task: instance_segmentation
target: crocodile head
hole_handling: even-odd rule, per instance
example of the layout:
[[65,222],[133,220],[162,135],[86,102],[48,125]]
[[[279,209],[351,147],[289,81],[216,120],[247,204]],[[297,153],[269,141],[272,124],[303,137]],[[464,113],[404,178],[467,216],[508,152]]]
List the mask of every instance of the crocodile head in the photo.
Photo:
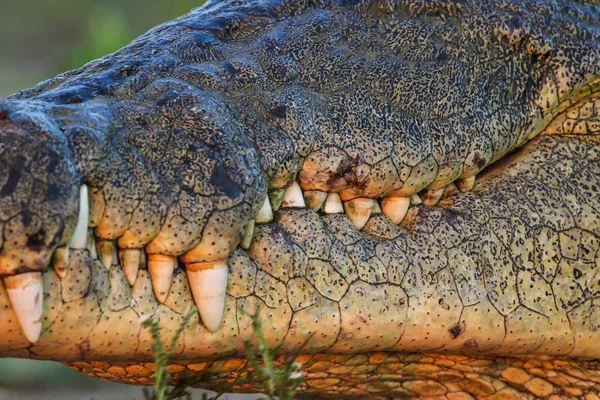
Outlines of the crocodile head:
[[141,322],[152,317],[170,338],[194,305],[200,311],[185,326],[169,366],[173,379],[210,372],[209,387],[232,379],[246,363],[242,341],[253,337],[251,314],[259,309],[266,340],[283,353],[302,343],[305,380],[301,387],[308,396],[381,397],[442,395],[448,398],[504,398],[593,395],[600,390],[600,307],[600,177],[600,8],[562,1],[468,3],[371,1],[310,3],[285,1],[217,1],[152,30],[115,53],[0,101],[0,262],[0,355],[60,360],[85,373],[113,380],[149,385],[153,373],[151,335]]

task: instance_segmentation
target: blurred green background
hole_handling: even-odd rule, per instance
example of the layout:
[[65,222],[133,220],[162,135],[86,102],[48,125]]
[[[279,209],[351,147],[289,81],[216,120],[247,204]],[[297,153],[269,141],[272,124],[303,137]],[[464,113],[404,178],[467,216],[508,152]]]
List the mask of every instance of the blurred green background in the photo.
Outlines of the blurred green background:
[[[177,17],[202,4],[203,0],[0,0],[0,96],[7,96],[21,89],[27,88],[66,70],[76,68],[91,60],[117,50],[153,26]],[[9,399],[89,399],[144,399],[140,387],[115,384],[87,377],[55,362],[8,359],[0,359],[0,400]],[[201,399],[201,391],[194,391],[193,399]],[[229,400],[242,397],[228,396]]]
[[66,70],[76,68],[91,60],[102,56],[118,49],[152,27],[187,13],[190,9],[201,5],[204,0],[0,0],[0,96],[6,96]]

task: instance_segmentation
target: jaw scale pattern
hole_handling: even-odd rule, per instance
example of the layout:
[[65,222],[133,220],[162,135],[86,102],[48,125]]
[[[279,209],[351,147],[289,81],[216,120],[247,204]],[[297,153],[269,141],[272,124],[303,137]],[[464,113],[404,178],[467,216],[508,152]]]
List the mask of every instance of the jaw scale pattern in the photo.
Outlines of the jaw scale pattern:
[[[587,44],[600,42],[595,30],[577,23],[600,24],[576,6],[558,15],[551,4],[541,2],[507,5],[493,2],[440,6],[437,10],[378,2],[306,4],[289,0],[278,4],[213,3],[145,35],[115,54],[22,92],[0,103],[0,208],[0,268],[4,281],[2,322],[13,309],[30,345],[0,344],[7,352],[33,348],[35,356],[92,359],[132,357],[142,361],[150,356],[137,320],[149,315],[172,324],[194,301],[201,313],[187,333],[182,357],[219,358],[237,354],[249,324],[236,311],[263,307],[273,328],[268,340],[290,347],[317,330],[320,334],[306,351],[336,353],[415,351],[476,352],[495,355],[536,354],[598,357],[593,329],[580,322],[593,282],[575,285],[572,280],[592,278],[598,261],[577,248],[599,249],[596,216],[597,138],[598,56]],[[579,134],[580,138],[535,138],[542,131],[547,134]],[[585,287],[578,296],[562,291],[562,287]],[[560,169],[571,162],[585,167]],[[508,157],[522,145],[526,150]]]

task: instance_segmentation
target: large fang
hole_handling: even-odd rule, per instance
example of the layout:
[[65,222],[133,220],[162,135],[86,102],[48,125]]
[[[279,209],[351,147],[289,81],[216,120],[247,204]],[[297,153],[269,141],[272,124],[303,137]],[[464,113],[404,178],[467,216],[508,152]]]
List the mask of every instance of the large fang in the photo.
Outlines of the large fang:
[[99,258],[103,265],[108,269],[110,269],[112,264],[113,258],[116,251],[116,245],[114,241],[108,240],[100,240],[96,242],[96,246]]
[[390,220],[396,224],[399,224],[404,218],[409,208],[411,200],[410,197],[386,197],[381,200],[381,207],[384,214],[390,218]]
[[467,178],[456,180],[456,184],[461,192],[465,192],[469,191],[474,187],[476,180],[476,176],[472,176]]
[[258,223],[264,223],[269,222],[273,220],[273,213],[270,202],[268,196],[266,196],[263,204],[261,208],[258,212],[255,218],[255,222]]
[[254,233],[255,222],[253,219],[249,221],[244,230],[241,241],[240,240],[240,245],[243,249],[248,250],[249,249],[252,242],[253,237]]
[[221,261],[194,263],[186,265],[187,275],[196,306],[197,306],[203,323],[209,331],[214,332],[220,327],[225,305],[226,292],[228,275],[227,260],[219,260]]
[[320,210],[326,200],[327,196],[328,196],[327,192],[316,190],[309,191],[304,191],[304,199],[307,206],[311,210],[316,212]]
[[82,185],[80,188],[80,200],[78,220],[73,236],[71,238],[69,246],[74,249],[85,249],[87,244],[88,219],[89,217],[89,204],[88,189],[87,185]]
[[357,198],[343,203],[346,214],[350,219],[356,228],[358,230],[362,229],[370,217],[376,200],[368,198]]
[[300,187],[297,182],[293,182],[289,187],[284,190],[283,199],[281,205],[282,208],[289,207],[305,207],[304,198]]
[[120,263],[128,281],[131,287],[135,284],[137,278],[138,272],[140,266],[141,252],[143,250],[137,249],[119,249],[119,255]]
[[177,265],[177,261],[176,257],[158,254],[149,254],[147,260],[147,267],[150,274],[155,295],[159,302],[164,303],[169,293],[172,281],[173,272]]
[[17,275],[4,277],[4,283],[11,303],[24,334],[31,343],[35,343],[38,339],[40,335],[42,326],[41,322],[43,307],[43,284],[41,272],[30,272]]
[[421,196],[422,202],[427,206],[436,206],[439,201],[444,193],[445,189],[446,188],[441,188],[439,189],[430,189],[423,192]]
[[331,214],[342,213],[344,212],[344,208],[340,197],[338,193],[329,193],[327,197],[326,201],[323,207],[323,212],[327,214]]
[[70,256],[69,246],[61,246],[56,249],[53,255],[52,262],[55,270],[57,274],[60,278],[64,278],[67,276]]

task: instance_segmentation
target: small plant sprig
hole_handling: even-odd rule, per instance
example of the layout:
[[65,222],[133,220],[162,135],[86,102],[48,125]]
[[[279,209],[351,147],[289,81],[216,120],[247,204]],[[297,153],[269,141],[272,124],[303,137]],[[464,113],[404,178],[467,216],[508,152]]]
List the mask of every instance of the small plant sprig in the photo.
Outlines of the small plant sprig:
[[[247,339],[243,340],[244,351],[249,362],[244,367],[238,374],[233,382],[228,384],[220,383],[217,388],[217,393],[214,397],[203,396],[204,400],[217,400],[226,393],[231,392],[236,386],[260,383],[260,387],[270,400],[278,399],[283,400],[289,400],[293,398],[296,390],[303,380],[300,363],[294,361],[305,346],[306,341],[300,346],[295,346],[290,353],[284,359],[281,365],[277,365],[276,360],[281,343],[270,350],[263,330],[258,310],[255,314],[251,315],[253,329],[257,343],[253,344]],[[171,379],[167,368],[169,359],[184,329],[191,317],[197,313],[197,309],[193,308],[184,318],[174,335],[169,347],[165,350],[160,333],[161,329],[158,323],[151,318],[144,321],[143,326],[150,329],[153,340],[151,347],[155,360],[154,392],[145,391],[146,400],[172,400],[182,398],[191,399],[191,395],[187,390],[188,388],[211,380],[215,374],[207,372],[193,378],[183,377],[170,391],[168,385]]]
[[[161,337],[161,328],[158,323],[151,318],[147,319],[143,322],[143,326],[150,329],[153,340],[151,347],[155,362],[154,393],[147,398],[154,400],[169,400],[182,397],[181,395],[176,397],[172,396],[173,391],[177,389],[177,385],[171,392],[168,392],[168,386],[170,379],[170,375],[167,368],[168,361],[178,341],[183,330],[193,315],[197,314],[197,310],[194,306],[188,313],[179,326],[172,339],[169,347],[166,350]],[[180,393],[184,395],[188,393]]]
[[293,398],[296,390],[303,380],[301,369],[301,364],[295,361],[307,342],[306,340],[301,346],[295,346],[290,354],[286,355],[281,366],[276,366],[275,360],[282,345],[281,343],[270,350],[264,335],[260,318],[258,310],[252,317],[252,326],[257,342],[255,346],[248,339],[244,339],[243,343],[246,356],[252,368],[246,371],[245,382],[260,382],[262,388],[269,400],[273,400],[277,398],[281,400],[288,400]]

